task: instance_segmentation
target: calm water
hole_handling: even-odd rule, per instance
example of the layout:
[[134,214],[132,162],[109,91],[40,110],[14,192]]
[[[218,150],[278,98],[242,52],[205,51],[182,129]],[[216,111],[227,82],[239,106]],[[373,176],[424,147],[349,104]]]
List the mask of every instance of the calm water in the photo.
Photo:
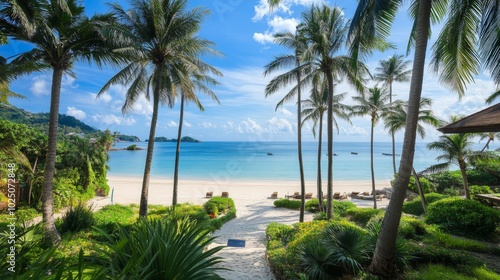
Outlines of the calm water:
[[[264,180],[295,180],[299,178],[296,143],[292,142],[204,142],[200,143],[182,143],[179,175],[181,179],[211,179],[216,180],[241,179]],[[334,171],[334,180],[370,180],[370,148],[369,143],[341,143],[334,143]],[[146,150],[139,151],[110,151],[109,175],[141,176],[143,174]],[[152,177],[173,177],[173,170],[175,154],[175,143],[155,143],[152,172]],[[382,155],[382,153],[391,153],[391,142],[374,143],[375,177],[379,180],[392,179],[392,157]],[[303,155],[306,180],[315,180],[317,167],[317,143],[307,141],[303,146]],[[415,154],[415,167],[418,172],[435,163],[436,152],[427,150],[425,143],[417,143]],[[326,178],[327,159],[326,154],[326,145],[324,145],[322,156],[323,178]],[[133,143],[116,143],[115,148],[124,148]],[[396,154],[401,154],[401,143],[396,143]],[[136,144],[145,149],[148,143],[141,142]],[[268,151],[274,155],[268,156]],[[354,156],[351,152],[359,153]],[[398,165],[400,157],[396,159]]]

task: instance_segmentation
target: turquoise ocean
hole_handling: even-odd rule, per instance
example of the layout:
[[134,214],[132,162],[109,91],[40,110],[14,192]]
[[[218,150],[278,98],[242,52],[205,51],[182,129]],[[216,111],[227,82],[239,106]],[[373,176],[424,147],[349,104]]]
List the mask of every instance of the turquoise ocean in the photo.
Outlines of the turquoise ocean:
[[[181,180],[225,180],[229,179],[256,180],[297,180],[299,176],[297,154],[297,146],[295,142],[202,142],[200,143],[181,143],[181,151],[179,175]],[[370,180],[370,143],[358,142],[339,142],[334,144],[334,180]],[[110,152],[108,175],[118,176],[141,177],[144,171],[144,164],[147,150],[131,151],[120,150]],[[164,142],[156,142],[155,146],[152,169],[152,178],[173,178],[173,172],[176,143]],[[391,142],[376,142],[374,146],[374,164],[375,176],[377,180],[391,180],[393,174],[392,157],[382,153],[391,154]],[[317,164],[317,142],[304,142],[303,147],[304,170],[306,180],[316,180]],[[437,152],[428,150],[425,143],[417,143],[415,150],[415,156],[414,165],[416,170],[420,171],[436,163]],[[323,146],[322,159],[323,180],[327,176],[326,142]],[[134,143],[126,142],[115,143],[115,148],[124,148]],[[401,154],[402,143],[396,143],[396,154]],[[137,142],[138,147],[146,149],[148,142]],[[396,156],[396,162],[398,167],[400,156]]]

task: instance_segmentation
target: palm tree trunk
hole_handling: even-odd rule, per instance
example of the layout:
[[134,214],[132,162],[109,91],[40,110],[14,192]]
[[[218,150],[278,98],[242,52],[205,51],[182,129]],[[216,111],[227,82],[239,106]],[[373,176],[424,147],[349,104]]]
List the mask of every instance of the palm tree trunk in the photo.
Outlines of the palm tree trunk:
[[179,123],[177,139],[176,152],[175,158],[174,175],[173,197],[172,204],[175,207],[177,203],[178,189],[178,174],[180,154],[180,148],[182,132],[183,117],[184,111],[184,94],[181,94],[181,99],[180,112]]
[[53,72],[51,94],[51,99],[49,124],[48,147],[46,157],[46,162],[44,172],[44,180],[42,192],[42,207],[44,231],[44,239],[48,242],[55,245],[60,242],[61,238],[55,226],[55,223],[53,215],[53,181],[55,169],[56,155],[57,143],[58,123],[60,100],[61,83],[63,74],[63,69],[54,68]]
[[319,123],[318,152],[318,156],[317,163],[318,167],[317,174],[317,187],[318,197],[319,211],[324,212],[323,201],[322,187],[321,168],[321,164],[322,144],[322,136],[323,116],[323,112],[321,112],[320,115]]
[[38,160],[39,157],[37,156],[35,160],[35,162],[32,169],[33,178],[30,179],[30,186],[28,192],[28,205],[31,206],[31,198],[33,185],[33,181],[35,178],[36,171]]
[[327,70],[326,74],[328,82],[328,98],[327,121],[327,157],[328,161],[327,176],[327,219],[331,219],[333,216],[332,198],[333,192],[333,77],[331,72]]
[[[396,173],[396,161],[395,156],[396,158],[395,151],[395,135],[394,131],[391,131],[392,145],[392,152],[393,168],[394,176]],[[389,92],[390,106],[392,106],[392,83],[393,82],[389,83]]]
[[374,165],[373,154],[373,149],[374,129],[374,119],[372,116],[371,129],[371,136],[370,149],[371,169],[372,188],[372,192],[374,204],[374,209],[377,209],[376,195],[375,184]]
[[471,199],[468,185],[468,181],[466,171],[466,164],[464,160],[463,159],[459,159],[459,165],[461,173],[463,180],[465,196],[466,199]]
[[376,275],[391,276],[395,274],[395,244],[404,201],[413,163],[419,107],[422,89],[425,60],[430,24],[430,20],[431,0],[421,0],[419,3],[419,10],[417,16],[417,20],[415,50],[409,98],[409,103],[403,147],[399,170],[394,189],[391,199],[386,211],[377,243],[373,258],[368,270]]
[[147,217],[148,209],[148,196],[150,176],[153,154],[155,139],[156,123],[157,125],[159,102],[159,94],[155,92],[153,98],[153,112],[151,121],[150,132],[148,140],[148,143],[146,159],[144,172],[143,181],[141,192],[140,205],[139,215],[142,217]]
[[424,213],[427,213],[426,208],[426,203],[425,196],[420,183],[418,174],[414,168],[412,168],[412,172],[415,180],[416,186],[417,184],[417,189],[418,189],[421,200],[422,208],[423,206]]
[[494,135],[493,133],[489,133],[489,137],[488,140],[485,145],[482,149],[481,152],[485,152],[484,151],[488,146],[489,148],[489,144],[493,139],[494,141]]
[[301,186],[301,205],[300,209],[299,222],[304,222],[305,202],[305,184],[303,164],[302,154],[301,123],[301,79],[300,74],[297,74],[297,83],[298,81],[297,96],[298,100],[297,105],[297,130],[298,150],[298,154],[299,166]]

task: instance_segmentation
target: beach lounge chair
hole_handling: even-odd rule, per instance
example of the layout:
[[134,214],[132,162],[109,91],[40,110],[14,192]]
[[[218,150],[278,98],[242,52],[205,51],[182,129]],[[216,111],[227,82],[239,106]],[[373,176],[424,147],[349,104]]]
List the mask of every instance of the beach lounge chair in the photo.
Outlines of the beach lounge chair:
[[333,195],[333,199],[339,199],[340,201],[340,192],[335,192]]
[[222,192],[222,197],[227,197],[225,198],[229,197],[229,196],[228,192]]
[[206,192],[206,198],[212,198],[213,196],[213,192]]
[[306,193],[305,195],[305,199],[312,199],[313,194],[311,193]]
[[300,193],[298,192],[296,192],[292,195],[285,195],[285,198],[294,198],[299,197],[300,199]]
[[271,195],[270,199],[277,199],[278,197],[278,192],[273,192]]

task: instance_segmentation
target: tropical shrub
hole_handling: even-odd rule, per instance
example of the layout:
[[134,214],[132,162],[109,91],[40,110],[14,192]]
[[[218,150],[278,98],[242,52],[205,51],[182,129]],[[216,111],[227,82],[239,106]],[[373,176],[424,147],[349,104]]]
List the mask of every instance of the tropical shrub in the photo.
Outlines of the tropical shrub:
[[133,145],[129,145],[126,149],[126,150],[133,151],[138,150],[138,148],[136,144],[131,144]]
[[287,245],[292,237],[296,231],[296,228],[287,225],[281,224],[274,222],[270,222],[272,223],[269,223],[266,229],[266,239],[269,241],[279,241],[279,242],[282,246],[283,247]]
[[474,267],[476,268],[468,267],[460,271],[458,271],[455,269],[441,265],[435,264],[429,264],[422,267],[419,267],[418,271],[411,272],[406,275],[405,279],[413,280],[420,279],[443,279],[464,280],[475,279],[490,280],[494,280],[498,279],[498,275],[495,273],[483,267]]
[[[424,177],[420,177],[419,180],[421,188],[424,193],[428,193],[435,192],[435,185],[426,178]],[[419,193],[418,189],[414,176],[410,176],[410,180],[408,185],[408,189],[412,191],[412,192]]]
[[439,263],[447,266],[456,267],[470,266],[471,267],[484,265],[479,260],[470,256],[466,251],[443,248],[441,246],[425,245],[410,243],[410,241],[407,245],[411,254],[415,256],[415,258],[411,260],[413,264],[418,264]]
[[94,213],[94,218],[96,222],[96,226],[104,230],[108,233],[112,233],[114,231],[118,229],[118,225],[132,225],[135,221],[135,213],[131,206],[119,205],[118,203],[113,205],[107,205],[102,208]]
[[300,209],[301,203],[301,201],[299,200],[281,199],[277,199],[279,200],[275,200],[274,203],[275,207],[280,208],[285,208],[297,210]]
[[500,182],[499,178],[486,171],[476,168],[472,169],[470,169],[466,171],[467,177],[470,185],[496,185],[500,183]]
[[[403,207],[403,211],[404,213],[413,215],[418,216],[419,216],[425,213],[424,212],[421,201],[421,198],[420,197],[408,202],[404,202]],[[442,194],[434,193],[428,193],[430,194],[425,194],[425,199],[428,205],[434,202],[449,197],[447,196]]]
[[85,229],[89,229],[95,224],[95,220],[92,211],[90,207],[83,204],[84,203],[80,203],[74,207],[70,207],[70,208],[64,215],[60,224],[59,229],[61,233],[72,232],[77,232]]
[[491,208],[483,205],[477,201],[458,198],[450,198],[441,200],[429,205],[426,220],[427,223],[436,224],[441,228],[450,233],[479,239],[487,238],[492,235],[500,224],[500,211]]
[[379,209],[367,208],[351,208],[346,211],[346,215],[348,219],[360,225],[365,226],[371,218],[375,216],[383,213],[383,210]]
[[463,179],[459,170],[455,171],[447,171],[441,172],[434,174],[428,176],[428,178],[435,186],[436,192],[441,193],[446,189],[451,188],[456,188],[458,189],[463,188]]
[[477,199],[479,199],[474,196],[477,194],[490,194],[494,193],[489,186],[483,186],[473,185],[471,186],[470,187],[470,194],[472,198]]
[[[197,205],[193,205],[188,203],[184,203],[182,204],[177,204],[175,207],[175,212],[182,217],[187,217],[198,222],[199,223],[203,222],[209,219],[205,210],[203,206]],[[216,205],[213,206],[217,207]]]
[[201,225],[187,219],[140,219],[130,230],[121,226],[117,232],[112,235],[106,234],[108,249],[103,251],[109,262],[106,266],[108,275],[113,279],[220,279],[216,272],[225,269],[214,267],[222,259],[213,255],[221,250],[222,246],[205,249],[216,237],[211,237],[209,232]]
[[337,215],[341,217],[345,217],[347,213],[348,210],[351,209],[357,208],[357,206],[353,203],[349,201],[332,201],[333,212],[335,216],[336,215]]
[[204,208],[207,214],[212,214],[216,216],[220,213],[227,213],[230,209],[234,209],[235,207],[234,201],[230,198],[220,197],[213,197],[204,204]]
[[[316,198],[314,198],[307,201],[306,200],[305,206],[305,210],[312,213],[316,213],[319,212],[319,200]],[[326,203],[326,200],[325,201]]]
[[424,221],[420,220],[420,219],[407,216],[402,216],[401,219],[399,226],[399,234],[403,236],[404,238],[409,239],[415,239],[422,236],[427,232],[426,227],[427,227]]

